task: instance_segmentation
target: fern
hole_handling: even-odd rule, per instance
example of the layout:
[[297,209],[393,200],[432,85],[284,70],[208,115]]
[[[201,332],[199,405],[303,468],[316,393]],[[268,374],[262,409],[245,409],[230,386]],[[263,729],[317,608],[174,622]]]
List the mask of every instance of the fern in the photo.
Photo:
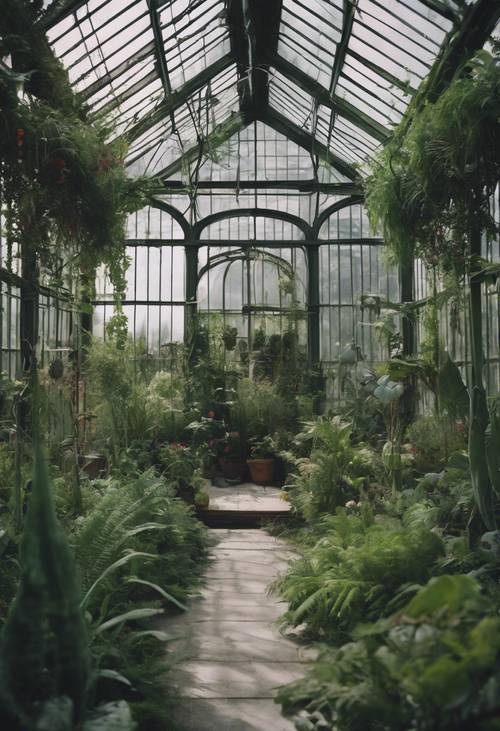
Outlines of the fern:
[[349,500],[358,497],[372,470],[370,462],[371,451],[366,448],[356,448],[351,444],[352,426],[336,418],[330,419],[323,418],[306,424],[304,430],[296,437],[297,445],[311,444],[310,458],[299,459],[296,465],[298,473],[289,489],[290,498],[293,508],[308,521],[315,521],[324,513],[334,513],[337,508],[344,505]]
[[409,582],[420,583],[428,579],[431,569],[444,550],[441,539],[419,523],[407,529],[389,522],[367,526],[362,519],[341,514],[326,521],[326,533],[310,548],[304,548],[302,557],[291,564],[287,573],[274,585],[289,605],[289,609],[283,619],[285,625],[297,626],[304,623],[311,634],[326,637],[346,633],[362,618],[369,619],[385,613],[388,604],[401,587]]

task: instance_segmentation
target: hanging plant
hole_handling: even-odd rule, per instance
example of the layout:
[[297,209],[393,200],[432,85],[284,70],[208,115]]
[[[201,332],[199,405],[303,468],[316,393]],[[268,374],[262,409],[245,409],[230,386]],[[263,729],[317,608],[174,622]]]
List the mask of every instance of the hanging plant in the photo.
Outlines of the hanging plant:
[[[124,264],[123,248],[127,215],[145,204],[151,184],[147,179],[127,178],[124,162],[126,147],[120,139],[109,141],[111,130],[104,120],[88,120],[86,111],[70,85],[67,73],[54,55],[39,23],[40,14],[31,3],[5,0],[0,19],[0,57],[11,55],[13,70],[0,66],[0,159],[2,166],[2,203],[13,217],[10,226],[22,248],[34,250],[40,263],[49,267],[56,258],[75,259],[85,270],[102,263],[108,266],[111,279],[118,294],[123,290]],[[18,98],[16,85],[12,81],[12,74],[25,77],[25,93],[22,99]]]
[[381,230],[393,256],[397,261],[408,262],[414,255],[420,257],[430,266],[440,265],[444,271],[456,271],[463,276],[467,266],[469,232],[474,225],[486,231],[495,231],[495,225],[490,212],[489,199],[500,177],[500,59],[482,50],[470,61],[435,103],[427,103],[413,117],[409,126],[396,130],[392,139],[374,160],[371,173],[365,184],[366,202],[372,226]]
[[[468,285],[470,316],[469,320],[472,368],[469,395],[469,445],[470,473],[477,509],[485,526],[492,531],[496,525],[493,488],[497,475],[490,476],[488,468],[491,429],[496,427],[489,414],[482,375],[484,360],[482,337],[482,307],[481,284],[485,269],[492,265],[481,260],[481,231],[494,236],[498,231],[490,210],[490,199],[500,178],[500,63],[497,42],[494,55],[482,50],[463,67],[448,87],[434,103],[426,102],[405,125],[401,126],[391,141],[377,158],[366,186],[366,201],[372,225],[381,228],[394,259],[409,265],[413,256],[418,256],[428,265],[446,276],[451,274],[456,289],[459,282],[465,280]],[[437,352],[439,341],[434,337],[433,351]]]

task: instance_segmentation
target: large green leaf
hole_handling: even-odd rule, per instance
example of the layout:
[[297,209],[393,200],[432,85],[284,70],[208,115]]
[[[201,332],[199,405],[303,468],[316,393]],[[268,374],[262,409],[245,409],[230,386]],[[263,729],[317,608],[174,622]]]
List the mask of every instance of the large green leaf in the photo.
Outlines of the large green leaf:
[[132,551],[127,553],[119,559],[114,562],[103,571],[89,589],[82,600],[81,604],[82,608],[85,607],[89,599],[96,588],[110,573],[123,566],[132,560],[138,558],[147,558],[155,560],[159,558],[157,555],[144,552]]
[[488,473],[495,493],[500,499],[500,400],[497,399],[490,407],[490,421],[485,433],[485,444]]
[[432,578],[429,582],[409,603],[404,610],[404,614],[415,618],[424,615],[429,615],[440,612],[446,611],[453,614],[457,613],[466,603],[470,606],[474,605],[481,606],[484,602],[479,584],[472,577],[465,575],[444,575],[439,577]]
[[153,616],[164,613],[162,609],[144,608],[140,608],[136,609],[130,610],[114,617],[104,622],[97,627],[95,631],[96,635],[98,635],[112,628],[129,621],[135,621],[152,617]]
[[152,589],[161,595],[165,599],[184,611],[188,608],[183,604],[157,584],[149,581],[140,579],[136,577],[131,577],[126,581],[129,583],[133,583],[146,586]]
[[438,374],[438,390],[441,407],[446,410],[451,419],[463,419],[467,417],[469,410],[469,393],[462,379],[460,371],[456,365],[451,359],[447,353],[444,362]]
[[90,676],[90,658],[87,632],[79,603],[80,589],[77,585],[73,558],[66,536],[61,529],[56,518],[47,464],[41,443],[38,416],[39,409],[38,386],[35,372],[33,379],[33,435],[34,457],[33,486],[21,544],[22,571],[19,589],[10,609],[1,639],[0,654],[0,707],[8,708],[17,720],[21,719],[21,726],[30,727],[30,717],[48,697],[59,698],[65,696],[72,700],[76,721],[81,719],[86,705]]

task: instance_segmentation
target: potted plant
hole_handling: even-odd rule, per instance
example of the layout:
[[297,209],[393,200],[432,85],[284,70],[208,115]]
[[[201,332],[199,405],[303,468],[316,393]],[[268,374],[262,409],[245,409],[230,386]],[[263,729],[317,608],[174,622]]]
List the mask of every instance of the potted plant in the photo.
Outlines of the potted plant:
[[247,462],[249,468],[252,481],[259,485],[268,485],[272,484],[274,475],[275,459],[274,455],[275,451],[275,446],[271,436],[267,436],[259,440],[254,440],[250,450],[251,455]]
[[245,454],[245,449],[239,432],[228,432],[222,439],[218,440],[219,458],[219,466],[225,479],[233,480],[242,479],[246,471]]
[[208,493],[206,490],[200,489],[195,493],[195,497],[194,499],[195,505],[198,509],[205,510],[209,507],[210,498]]
[[227,325],[224,329],[222,334],[222,338],[226,351],[233,351],[237,344],[238,331],[236,327],[231,326]]

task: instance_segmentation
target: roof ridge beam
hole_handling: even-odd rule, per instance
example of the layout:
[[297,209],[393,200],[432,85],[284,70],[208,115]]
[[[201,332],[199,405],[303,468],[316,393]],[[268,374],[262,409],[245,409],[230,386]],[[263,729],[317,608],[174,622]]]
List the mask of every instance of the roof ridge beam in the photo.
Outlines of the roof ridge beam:
[[268,104],[269,94],[269,72],[268,59],[277,51],[282,7],[282,0],[228,0],[228,11],[227,15],[231,44],[231,52],[237,65],[239,78],[238,88],[239,92],[241,113],[251,118],[264,111]]

